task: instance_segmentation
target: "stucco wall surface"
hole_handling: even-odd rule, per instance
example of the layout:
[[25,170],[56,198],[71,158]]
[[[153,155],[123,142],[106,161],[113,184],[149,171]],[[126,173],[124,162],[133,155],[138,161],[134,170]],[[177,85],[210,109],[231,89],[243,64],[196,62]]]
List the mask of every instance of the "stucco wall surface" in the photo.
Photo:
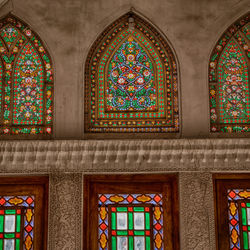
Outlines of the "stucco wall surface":
[[46,44],[54,62],[55,74],[55,126],[54,131],[55,138],[79,139],[83,137],[84,66],[88,51],[99,34],[111,23],[132,8],[139,14],[153,24],[168,40],[175,52],[179,63],[179,83],[180,89],[179,96],[181,112],[181,137],[209,137],[209,130],[208,83],[207,78],[208,60],[213,47],[226,28],[239,18],[250,10],[250,2],[246,0],[212,0],[208,1],[202,0],[159,0],[155,1],[149,0],[55,0],[13,0],[1,5],[0,12],[0,17],[11,11],[17,16],[29,24],[40,36]]

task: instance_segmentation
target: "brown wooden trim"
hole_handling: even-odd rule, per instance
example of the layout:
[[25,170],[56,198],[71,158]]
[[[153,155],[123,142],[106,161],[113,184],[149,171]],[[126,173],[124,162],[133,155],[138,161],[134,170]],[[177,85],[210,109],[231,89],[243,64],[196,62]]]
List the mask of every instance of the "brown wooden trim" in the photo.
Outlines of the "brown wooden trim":
[[230,241],[228,212],[228,208],[227,189],[245,189],[250,188],[250,174],[246,173],[238,174],[229,173],[231,174],[213,174],[214,199],[215,214],[216,230],[216,250],[230,250]]
[[163,211],[164,221],[169,223],[164,223],[164,248],[172,250],[180,250],[179,241],[179,213],[178,190],[178,174],[153,174],[149,175],[145,174],[140,175],[136,174],[131,175],[88,175],[84,176],[84,201],[83,216],[84,214],[83,223],[83,249],[96,250],[98,249],[98,243],[97,239],[98,233],[98,215],[96,212],[98,208],[97,197],[97,193],[163,193]]
[[40,249],[47,250],[48,221],[48,190],[49,178],[46,176],[31,176],[29,177],[5,176],[0,178],[0,195],[35,195],[35,211],[34,209],[35,217],[34,236],[34,249]]

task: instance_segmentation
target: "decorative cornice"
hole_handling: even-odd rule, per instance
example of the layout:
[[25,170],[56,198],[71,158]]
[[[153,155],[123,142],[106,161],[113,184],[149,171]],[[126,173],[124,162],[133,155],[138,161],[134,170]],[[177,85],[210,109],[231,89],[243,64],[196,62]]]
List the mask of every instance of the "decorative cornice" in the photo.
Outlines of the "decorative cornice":
[[81,140],[29,141],[0,141],[0,173],[27,172],[42,172],[46,173],[59,171],[76,172],[138,172],[153,171],[157,172],[162,171],[246,171],[250,170],[250,139],[177,139],[173,140]]

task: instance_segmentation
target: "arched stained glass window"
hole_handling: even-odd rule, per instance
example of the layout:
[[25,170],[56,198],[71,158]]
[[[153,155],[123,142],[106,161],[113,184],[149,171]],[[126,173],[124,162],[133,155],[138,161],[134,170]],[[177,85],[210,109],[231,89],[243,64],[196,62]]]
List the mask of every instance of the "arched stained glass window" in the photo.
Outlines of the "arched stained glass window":
[[210,110],[211,132],[250,132],[250,101],[249,96],[250,92],[249,85],[249,76],[250,54],[249,48],[250,46],[250,13],[233,24],[223,35],[219,40],[214,49],[210,58],[209,71]]
[[101,34],[92,47],[90,51],[86,62],[85,79],[85,133],[104,133],[108,132],[119,133],[146,133],[150,132],[167,133],[175,133],[179,131],[178,90],[177,68],[175,56],[164,38],[158,33],[154,27],[133,12],[129,12],[113,23]]
[[0,20],[0,135],[35,135],[50,136],[52,133],[53,105],[53,76],[51,60],[46,50],[44,45],[37,34],[30,29],[26,24],[12,15],[9,15]]

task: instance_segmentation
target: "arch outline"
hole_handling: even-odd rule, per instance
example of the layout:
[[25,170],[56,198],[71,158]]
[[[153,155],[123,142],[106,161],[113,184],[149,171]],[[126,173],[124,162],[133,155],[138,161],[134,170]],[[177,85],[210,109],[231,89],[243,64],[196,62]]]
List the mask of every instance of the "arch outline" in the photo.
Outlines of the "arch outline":
[[[174,51],[172,47],[168,41],[153,25],[132,10],[127,13],[123,15],[108,26],[104,30],[98,37],[91,47],[87,56],[85,63],[85,81],[84,90],[85,94],[84,105],[84,128],[85,134],[87,138],[94,138],[89,135],[94,134],[95,139],[97,134],[105,134],[105,139],[109,135],[117,137],[122,137],[121,134],[127,134],[123,136],[128,138],[130,133],[132,134],[133,132],[148,137],[152,131],[153,132],[161,134],[161,137],[175,136],[180,133],[179,118],[179,101],[178,97],[179,87],[179,74],[178,63]],[[164,129],[154,128],[150,130],[150,131],[144,128],[140,128],[135,126],[127,129],[120,128],[115,130],[107,127],[103,129],[95,129],[91,128],[90,120],[91,120],[91,101],[91,94],[93,98],[93,93],[90,93],[91,71],[90,67],[93,62],[94,54],[98,55],[97,51],[99,47],[109,35],[113,33],[110,37],[110,41],[114,37],[120,32],[115,29],[119,29],[122,31],[129,28],[129,19],[132,20],[136,30],[141,25],[143,31],[145,35],[145,39],[152,38],[154,44],[151,43],[154,47],[156,43],[159,47],[157,53],[166,53],[162,57],[169,56],[171,63],[171,68],[175,83],[174,98],[170,100],[176,99],[173,105],[175,110],[173,112],[175,116],[176,120],[175,121],[178,125],[169,129]],[[102,57],[105,48],[99,50],[99,54],[98,57]],[[113,30],[115,30],[117,34],[114,34]],[[123,24],[123,27],[119,26],[119,25]]]

